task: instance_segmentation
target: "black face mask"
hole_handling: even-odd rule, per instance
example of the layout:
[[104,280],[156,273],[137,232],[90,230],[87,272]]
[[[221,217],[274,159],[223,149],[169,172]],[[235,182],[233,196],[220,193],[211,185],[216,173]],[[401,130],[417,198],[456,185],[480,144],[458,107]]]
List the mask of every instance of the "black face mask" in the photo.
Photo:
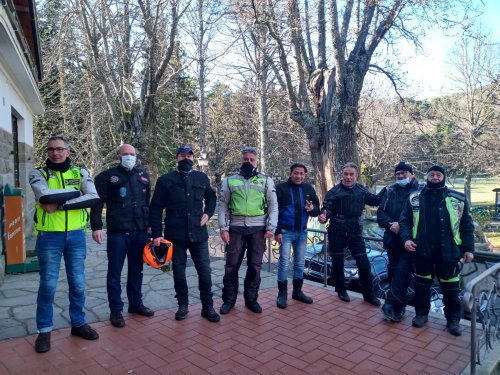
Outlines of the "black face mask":
[[255,167],[249,162],[245,162],[241,164],[240,171],[241,175],[247,179],[253,176],[254,175]]
[[179,161],[178,160],[177,168],[179,172],[187,173],[191,171],[193,166],[193,160],[187,159],[183,159]]
[[429,181],[427,181],[426,186],[427,184],[427,188],[431,189],[435,189],[442,188],[445,186],[445,179],[441,180],[443,181],[437,183],[433,183]]
[[54,171],[66,172],[70,168],[71,164],[71,162],[70,158],[67,158],[64,162],[60,163],[52,163],[49,158],[46,160],[46,164],[48,168]]

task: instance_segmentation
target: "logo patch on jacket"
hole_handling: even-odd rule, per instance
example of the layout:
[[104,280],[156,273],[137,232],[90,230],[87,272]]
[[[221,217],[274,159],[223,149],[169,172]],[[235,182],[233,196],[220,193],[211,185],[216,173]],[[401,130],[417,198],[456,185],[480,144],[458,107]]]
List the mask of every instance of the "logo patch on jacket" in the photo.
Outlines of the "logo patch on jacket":
[[119,181],[119,177],[115,175],[112,175],[110,178],[110,182],[113,183],[115,183]]
[[410,198],[410,204],[414,207],[419,207],[419,195],[415,195]]
[[65,185],[78,185],[80,181],[79,179],[65,179],[64,181]]

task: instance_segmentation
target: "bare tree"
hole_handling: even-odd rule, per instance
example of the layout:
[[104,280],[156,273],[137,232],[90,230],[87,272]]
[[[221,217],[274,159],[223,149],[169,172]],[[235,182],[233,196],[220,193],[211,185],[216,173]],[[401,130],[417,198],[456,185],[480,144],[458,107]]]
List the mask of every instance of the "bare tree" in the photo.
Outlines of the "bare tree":
[[[334,0],[328,3],[328,10],[323,0],[317,1],[316,28],[315,38],[309,38],[314,29],[304,29],[304,24],[308,27],[312,14],[303,15],[300,0],[269,1],[265,10],[260,9],[256,0],[251,0],[256,23],[266,25],[278,48],[280,64],[288,95],[290,116],[304,129],[307,136],[318,189],[321,196],[335,181],[334,176],[340,165],[348,161],[358,161],[356,125],[359,119],[359,102],[364,80],[370,69],[383,74],[396,86],[399,78],[395,71],[390,69],[390,64],[382,64],[389,59],[378,55],[379,46],[384,43],[389,54],[397,38],[410,39],[418,48],[419,44],[419,33],[425,32],[424,26],[431,16],[437,15],[439,21],[447,23],[453,18],[446,12],[458,4],[467,5],[468,1],[409,1],[405,0],[377,1],[348,0],[344,2]],[[293,54],[287,54],[287,44],[292,46]],[[317,48],[311,46],[312,40],[317,40]],[[282,22],[286,15],[287,27]],[[327,35],[327,25],[331,33]],[[306,16],[308,23],[303,22]]]
[[160,87],[166,84],[178,74],[180,65],[175,66],[172,62],[177,46],[178,24],[184,10],[181,0],[126,0],[122,1],[106,0],[74,0],[83,39],[83,51],[88,57],[89,63],[87,67],[88,71],[99,84],[112,122],[115,128],[117,143],[128,141],[134,144],[143,155],[143,159],[154,173],[157,157],[154,147],[147,147],[156,131],[157,125],[156,96]]
[[186,17],[187,25],[184,31],[193,45],[185,47],[187,58],[193,62],[192,67],[196,74],[198,83],[198,90],[199,142],[201,156],[207,154],[207,105],[206,94],[209,76],[215,67],[218,61],[227,54],[227,50],[231,44],[231,40],[222,38],[221,29],[225,22],[229,12],[229,5],[223,0],[196,0],[192,2]]
[[380,178],[393,178],[393,166],[402,160],[406,161],[409,146],[415,139],[415,127],[414,118],[408,113],[409,109],[398,100],[389,100],[389,94],[385,95],[385,99],[381,99],[381,92],[373,85],[370,90],[364,90],[364,94],[361,98],[359,108],[360,116],[357,127],[359,136],[357,142],[361,163],[361,169],[364,181],[369,186],[373,186]]
[[499,43],[493,44],[479,27],[471,31],[466,31],[454,47],[450,60],[451,69],[450,78],[455,84],[455,88],[460,94],[450,96],[447,101],[442,100],[440,109],[444,115],[443,121],[448,121],[450,125],[451,148],[454,155],[449,162],[455,173],[464,176],[464,191],[470,201],[471,195],[471,182],[474,175],[479,172],[486,172],[488,166],[500,162],[500,153],[498,146],[500,139],[500,114],[498,103],[500,92],[500,86]]

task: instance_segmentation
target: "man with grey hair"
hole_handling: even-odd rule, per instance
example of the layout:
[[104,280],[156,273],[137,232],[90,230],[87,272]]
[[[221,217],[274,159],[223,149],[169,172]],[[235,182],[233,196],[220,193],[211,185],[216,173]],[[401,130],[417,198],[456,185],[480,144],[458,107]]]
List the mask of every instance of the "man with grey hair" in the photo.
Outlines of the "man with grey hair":
[[46,146],[47,158],[44,165],[31,171],[29,181],[37,202],[35,206],[35,228],[37,232],[36,251],[40,268],[40,277],[37,301],[36,320],[38,336],[35,342],[35,351],[43,354],[51,349],[51,332],[53,328],[53,306],[59,275],[61,259],[65,261],[66,277],[69,287],[69,315],[71,323],[71,335],[80,337],[87,340],[97,340],[99,334],[86,323],[84,308],[85,300],[85,270],[86,242],[85,229],[87,225],[87,209],[100,201],[93,181],[86,169],[73,165],[69,157],[70,153],[68,144],[63,137],[53,136],[48,141]]
[[244,282],[244,292],[245,306],[255,313],[261,313],[262,309],[257,301],[260,282],[260,274],[263,256],[266,246],[266,239],[273,237],[277,226],[278,216],[278,204],[273,180],[264,174],[257,172],[258,156],[257,150],[253,147],[245,147],[242,151],[242,164],[239,172],[225,179],[222,184],[221,197],[218,217],[221,237],[226,246],[226,260],[222,296],[223,304],[220,309],[220,314],[227,314],[235,305],[239,288],[238,272],[247,248],[247,270]]
[[380,306],[380,301],[375,296],[372,282],[371,267],[366,252],[365,242],[362,236],[362,226],[360,219],[366,204],[373,206],[378,206],[386,190],[385,188],[377,195],[370,193],[367,188],[357,183],[358,167],[355,163],[349,162],[342,167],[341,182],[327,192],[323,204],[322,212],[318,217],[319,221],[323,223],[330,219],[330,224],[328,228],[329,252],[332,259],[332,274],[338,296],[343,302],[351,302],[346,290],[344,271],[344,250],[347,246],[356,262],[363,295],[365,301],[375,306]]

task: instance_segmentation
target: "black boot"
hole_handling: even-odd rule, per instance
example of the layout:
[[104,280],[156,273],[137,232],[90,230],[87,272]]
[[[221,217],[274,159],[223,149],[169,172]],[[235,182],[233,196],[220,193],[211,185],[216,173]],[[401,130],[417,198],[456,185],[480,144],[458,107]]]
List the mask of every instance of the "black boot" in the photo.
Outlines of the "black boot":
[[302,291],[303,279],[293,279],[293,289],[292,298],[299,301],[305,303],[310,304],[314,303],[312,298],[305,295]]
[[278,281],[278,287],[279,293],[277,299],[277,307],[283,309],[287,307],[287,280],[283,281]]

